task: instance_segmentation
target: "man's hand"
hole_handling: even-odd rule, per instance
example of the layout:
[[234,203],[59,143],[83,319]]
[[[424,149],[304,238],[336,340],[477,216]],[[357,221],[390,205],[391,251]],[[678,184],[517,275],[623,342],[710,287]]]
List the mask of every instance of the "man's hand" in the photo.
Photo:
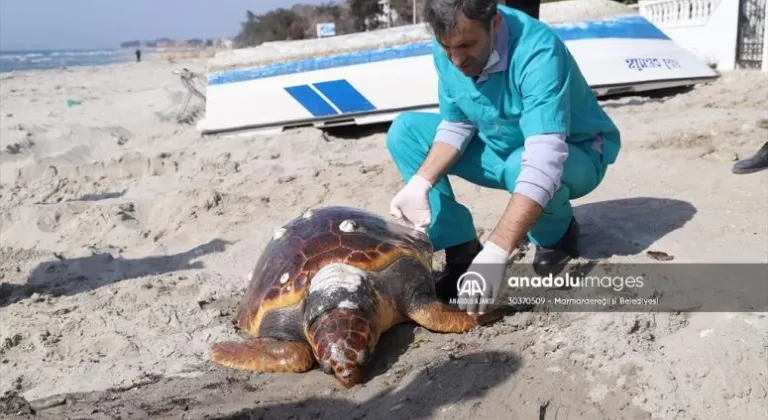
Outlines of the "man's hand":
[[414,175],[405,186],[392,200],[390,206],[390,213],[399,220],[411,223],[417,231],[424,233],[431,222],[431,210],[428,198],[428,194],[432,186],[427,180],[418,175]]
[[448,169],[460,156],[459,150],[448,144],[436,141],[431,148],[424,162],[418,171],[409,181],[406,185],[392,200],[390,206],[390,213],[397,219],[411,223],[415,229],[425,233],[427,228],[431,223],[431,209],[428,199],[428,193],[437,181],[447,173]]
[[524,195],[513,193],[500,220],[486,242],[483,249],[474,259],[458,286],[460,292],[463,281],[478,280],[480,275],[486,284],[482,296],[475,294],[459,294],[460,298],[465,298],[469,303],[460,301],[459,308],[471,314],[476,313],[483,314],[488,310],[489,302],[496,304],[504,282],[506,266],[512,251],[527,233],[533,225],[541,213],[542,209],[540,205]]
[[[459,302],[459,308],[466,311],[470,314],[477,313],[481,315],[485,313],[491,303],[495,303],[503,286],[505,275],[505,270],[509,259],[510,253],[497,245],[490,241],[486,241],[482,250],[474,259],[468,270],[463,276],[457,287],[459,287],[459,298],[465,298]],[[463,293],[461,288],[465,281],[478,281],[484,287],[482,295],[470,293]]]

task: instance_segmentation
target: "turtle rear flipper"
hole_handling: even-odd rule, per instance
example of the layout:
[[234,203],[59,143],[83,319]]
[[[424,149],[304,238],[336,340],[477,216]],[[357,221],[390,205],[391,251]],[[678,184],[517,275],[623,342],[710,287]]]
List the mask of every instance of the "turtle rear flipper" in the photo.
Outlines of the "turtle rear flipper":
[[315,360],[310,347],[307,343],[295,341],[284,341],[271,338],[257,338],[246,342],[226,341],[213,344],[211,348],[212,361],[226,367],[253,371],[302,373],[308,371],[313,367]]
[[502,311],[494,311],[478,316],[471,315],[441,301],[435,296],[423,295],[413,299],[407,310],[408,317],[426,329],[437,332],[452,333],[461,333],[466,332],[479,325],[487,324],[503,317]]

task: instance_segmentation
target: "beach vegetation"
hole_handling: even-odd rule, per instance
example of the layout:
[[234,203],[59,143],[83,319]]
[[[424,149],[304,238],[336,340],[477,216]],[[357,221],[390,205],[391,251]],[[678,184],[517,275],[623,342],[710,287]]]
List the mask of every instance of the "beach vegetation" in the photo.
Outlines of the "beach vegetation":
[[[259,15],[246,10],[246,19],[241,24],[241,28],[234,40],[234,47],[239,48],[256,46],[266,42],[306,39],[317,37],[316,28],[319,23],[334,23],[336,35],[340,35],[378,29],[389,26],[398,26],[412,24],[414,20],[413,0],[389,0],[389,13],[385,13],[379,0],[336,0],[316,5],[296,4],[289,8],[278,8]],[[421,21],[421,0],[416,0],[416,21]],[[625,4],[634,4],[638,0],[613,0]],[[541,0],[543,4],[562,0]]]

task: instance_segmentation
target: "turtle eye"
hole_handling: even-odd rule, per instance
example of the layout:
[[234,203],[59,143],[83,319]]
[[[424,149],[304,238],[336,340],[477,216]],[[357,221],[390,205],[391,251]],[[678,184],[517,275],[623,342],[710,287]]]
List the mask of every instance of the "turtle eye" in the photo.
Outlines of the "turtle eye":
[[327,374],[332,374],[335,372],[334,371],[330,364],[326,361],[321,361],[320,364],[320,366],[323,372]]

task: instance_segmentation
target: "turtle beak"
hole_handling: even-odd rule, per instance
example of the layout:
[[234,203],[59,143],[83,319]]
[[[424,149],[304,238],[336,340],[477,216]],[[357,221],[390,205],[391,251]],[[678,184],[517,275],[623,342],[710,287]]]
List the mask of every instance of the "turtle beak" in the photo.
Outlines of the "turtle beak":
[[349,389],[356,385],[360,383],[361,375],[361,370],[356,368],[351,369],[346,369],[336,372],[336,377],[338,381],[345,389]]

